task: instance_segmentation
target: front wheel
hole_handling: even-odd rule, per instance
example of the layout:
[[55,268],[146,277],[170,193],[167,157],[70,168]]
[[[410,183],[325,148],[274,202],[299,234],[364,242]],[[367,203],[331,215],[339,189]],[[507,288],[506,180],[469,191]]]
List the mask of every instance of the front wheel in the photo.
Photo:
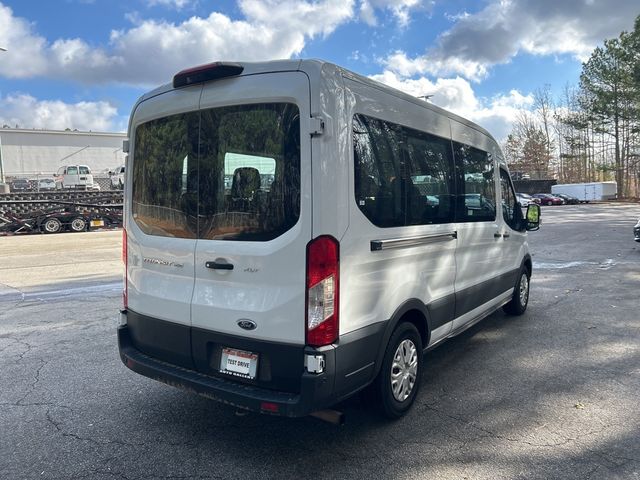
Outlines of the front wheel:
[[391,419],[397,419],[404,415],[411,407],[416,397],[419,388],[423,362],[422,342],[419,332],[413,324],[406,322],[400,324],[393,333],[387,347],[380,371],[372,387],[376,400],[384,415]]
[[526,310],[529,298],[530,282],[530,274],[527,268],[523,268],[521,271],[511,299],[503,308],[504,312],[511,315],[522,315]]

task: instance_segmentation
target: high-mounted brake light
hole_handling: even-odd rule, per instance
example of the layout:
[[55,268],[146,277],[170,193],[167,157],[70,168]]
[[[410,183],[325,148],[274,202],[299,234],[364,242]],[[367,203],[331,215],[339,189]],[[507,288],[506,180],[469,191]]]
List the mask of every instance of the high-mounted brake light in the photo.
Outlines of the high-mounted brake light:
[[221,78],[240,75],[245,68],[238,63],[220,62],[215,62],[208,64],[198,66],[180,71],[173,77],[173,87],[177,88],[193,84],[201,83]]
[[307,270],[306,281],[307,285],[306,344],[313,346],[322,346],[331,344],[338,338],[339,330],[339,242],[331,236],[320,236],[309,243],[307,247]]

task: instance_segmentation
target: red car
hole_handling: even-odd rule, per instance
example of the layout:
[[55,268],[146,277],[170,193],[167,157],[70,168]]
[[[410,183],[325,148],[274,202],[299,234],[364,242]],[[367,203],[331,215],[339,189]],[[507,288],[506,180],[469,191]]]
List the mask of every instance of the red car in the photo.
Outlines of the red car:
[[540,199],[540,205],[562,205],[566,202],[561,198],[551,194],[542,193],[538,193],[533,195],[534,198]]

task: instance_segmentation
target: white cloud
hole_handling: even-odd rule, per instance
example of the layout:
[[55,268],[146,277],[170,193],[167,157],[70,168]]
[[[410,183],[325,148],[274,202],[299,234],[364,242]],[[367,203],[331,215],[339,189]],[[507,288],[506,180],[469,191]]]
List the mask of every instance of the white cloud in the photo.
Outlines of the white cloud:
[[359,10],[361,20],[371,26],[375,26],[379,23],[376,14],[376,10],[387,10],[392,14],[399,26],[406,27],[410,22],[412,12],[418,10],[429,10],[433,7],[435,2],[432,0],[427,1],[419,0],[361,0]]
[[215,11],[205,18],[194,16],[180,23],[157,20],[138,21],[131,29],[112,31],[107,46],[95,47],[80,38],[60,39],[50,42],[35,32],[32,25],[25,20],[14,16],[11,9],[0,4],[0,45],[9,46],[9,52],[4,52],[0,64],[0,75],[11,78],[26,78],[36,76],[47,76],[89,83],[120,83],[150,86],[169,81],[173,74],[183,68],[222,59],[254,61],[293,57],[301,53],[308,39],[330,35],[336,28],[354,17],[354,0],[295,1],[291,0],[239,0],[239,7],[246,20],[235,20]]
[[0,124],[12,127],[19,126],[23,128],[29,128],[63,130],[67,128],[73,129],[99,131],[122,131],[126,129],[126,119],[118,116],[117,108],[105,101],[91,102],[80,102],[71,104],[56,100],[39,100],[27,94],[13,94],[5,97],[0,97]]
[[9,49],[5,52],[0,52],[0,75],[19,78],[37,75],[45,69],[47,62],[43,52],[46,47],[46,40],[34,33],[32,24],[22,18],[14,17],[11,9],[0,3],[0,46]]
[[147,5],[151,7],[158,6],[162,6],[177,9],[175,10],[180,10],[192,4],[194,0],[147,0]]
[[439,78],[435,82],[423,77],[412,79],[404,78],[391,71],[387,70],[381,74],[372,76],[373,79],[417,97],[426,95],[430,96],[429,101],[434,104],[475,122],[484,127],[500,142],[509,134],[520,110],[533,108],[533,95],[524,95],[516,90],[512,90],[508,94],[500,95],[487,99],[477,97],[469,81],[460,77],[452,78]]
[[416,74],[448,75],[459,74],[472,80],[478,81],[486,76],[491,65],[507,63],[520,52],[538,55],[556,55],[568,54],[583,62],[595,47],[605,39],[618,36],[621,31],[631,29],[638,12],[637,4],[626,0],[611,0],[604,2],[577,0],[494,0],[478,12],[446,15],[455,24],[439,36],[434,46],[423,54],[409,59],[401,52],[396,52],[386,60],[385,66],[403,75]]

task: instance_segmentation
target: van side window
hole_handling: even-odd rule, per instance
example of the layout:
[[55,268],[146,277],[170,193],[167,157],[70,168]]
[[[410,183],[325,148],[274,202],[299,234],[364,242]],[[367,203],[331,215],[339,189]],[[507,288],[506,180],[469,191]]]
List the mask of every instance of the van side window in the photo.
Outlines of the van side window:
[[67,166],[66,174],[69,175],[77,175],[78,173],[78,168],[75,166],[69,166],[68,168]]
[[452,168],[450,142],[446,140],[423,132],[362,115],[355,115],[353,121],[354,166],[355,174],[355,199],[359,209],[377,227],[390,227],[442,223],[453,221],[452,197]]
[[503,216],[505,223],[515,230],[522,230],[522,212],[516,198],[514,190],[507,172],[501,168],[500,170],[501,200]]
[[85,166],[79,166],[79,174],[89,174],[91,173],[89,167]]
[[495,190],[493,161],[491,155],[479,149],[453,141],[454,155],[456,162],[458,182],[457,220],[464,222],[495,221],[496,217],[496,194]]

